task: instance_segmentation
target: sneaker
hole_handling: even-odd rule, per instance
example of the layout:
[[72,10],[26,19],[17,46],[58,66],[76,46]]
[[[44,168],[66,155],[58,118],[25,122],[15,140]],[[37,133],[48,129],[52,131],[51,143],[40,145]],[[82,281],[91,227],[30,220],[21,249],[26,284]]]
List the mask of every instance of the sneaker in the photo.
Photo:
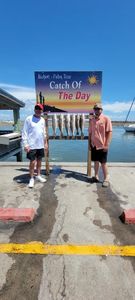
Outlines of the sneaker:
[[99,183],[99,179],[94,176],[94,177],[91,178],[90,182],[93,183]]
[[102,184],[102,187],[106,187],[105,188],[109,187],[109,181],[105,180],[104,180]]
[[31,178],[29,182],[29,186],[28,184],[29,188],[33,188],[34,186],[34,178]]
[[46,179],[42,177],[40,176],[42,175],[38,175],[37,177],[36,175],[36,178],[39,182],[44,183],[46,182]]

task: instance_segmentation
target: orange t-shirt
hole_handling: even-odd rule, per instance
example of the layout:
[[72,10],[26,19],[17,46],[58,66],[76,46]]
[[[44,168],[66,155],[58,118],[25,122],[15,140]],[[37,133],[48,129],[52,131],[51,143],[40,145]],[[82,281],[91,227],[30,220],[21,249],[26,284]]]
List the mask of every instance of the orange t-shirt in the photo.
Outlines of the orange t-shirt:
[[102,114],[97,118],[93,117],[90,121],[89,133],[91,137],[91,143],[94,148],[95,145],[96,149],[103,149],[105,145],[106,141],[106,133],[108,132],[112,132],[112,124],[110,119]]

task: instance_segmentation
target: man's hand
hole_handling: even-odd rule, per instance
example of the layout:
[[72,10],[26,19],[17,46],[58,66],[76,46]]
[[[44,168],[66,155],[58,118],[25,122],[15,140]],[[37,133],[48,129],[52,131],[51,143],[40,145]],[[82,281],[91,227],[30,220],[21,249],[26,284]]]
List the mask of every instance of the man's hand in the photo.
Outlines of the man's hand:
[[28,145],[24,147],[24,150],[27,154],[30,150],[30,147]]
[[88,139],[89,147],[90,152],[92,147],[91,140],[91,135],[89,133]]
[[89,143],[89,149],[91,152],[92,147],[91,143]]
[[104,146],[103,151],[103,152],[107,152],[108,151],[108,147],[110,146]]

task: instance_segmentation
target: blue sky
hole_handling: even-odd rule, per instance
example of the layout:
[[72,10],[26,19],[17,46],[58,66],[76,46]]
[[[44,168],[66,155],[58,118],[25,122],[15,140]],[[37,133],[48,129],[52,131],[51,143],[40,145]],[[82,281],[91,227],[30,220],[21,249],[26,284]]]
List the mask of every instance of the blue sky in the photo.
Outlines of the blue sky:
[[[35,92],[34,71],[103,71],[102,96],[102,100],[104,111],[107,114],[114,120],[125,119],[132,100],[135,95],[135,19],[134,15],[135,9],[135,1],[115,0],[99,0],[95,1],[89,0],[70,0],[66,1],[60,0],[25,0],[21,1],[13,0],[1,0],[0,37],[0,87],[6,90],[26,103],[26,108],[23,108],[22,117],[31,112],[35,101]],[[132,118],[135,120],[135,108],[133,108]]]

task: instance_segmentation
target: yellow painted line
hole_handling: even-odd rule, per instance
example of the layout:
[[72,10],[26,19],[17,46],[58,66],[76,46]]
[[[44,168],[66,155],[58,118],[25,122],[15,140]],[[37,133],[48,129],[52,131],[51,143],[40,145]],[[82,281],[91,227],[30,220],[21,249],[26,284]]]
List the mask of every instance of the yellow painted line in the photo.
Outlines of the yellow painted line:
[[6,253],[27,254],[41,254],[50,255],[48,254],[57,255],[97,255],[118,256],[135,256],[135,245],[128,246],[104,245],[52,245],[44,244],[40,242],[31,242],[33,243],[21,244],[16,244],[12,243],[6,244],[0,244],[0,253]]

